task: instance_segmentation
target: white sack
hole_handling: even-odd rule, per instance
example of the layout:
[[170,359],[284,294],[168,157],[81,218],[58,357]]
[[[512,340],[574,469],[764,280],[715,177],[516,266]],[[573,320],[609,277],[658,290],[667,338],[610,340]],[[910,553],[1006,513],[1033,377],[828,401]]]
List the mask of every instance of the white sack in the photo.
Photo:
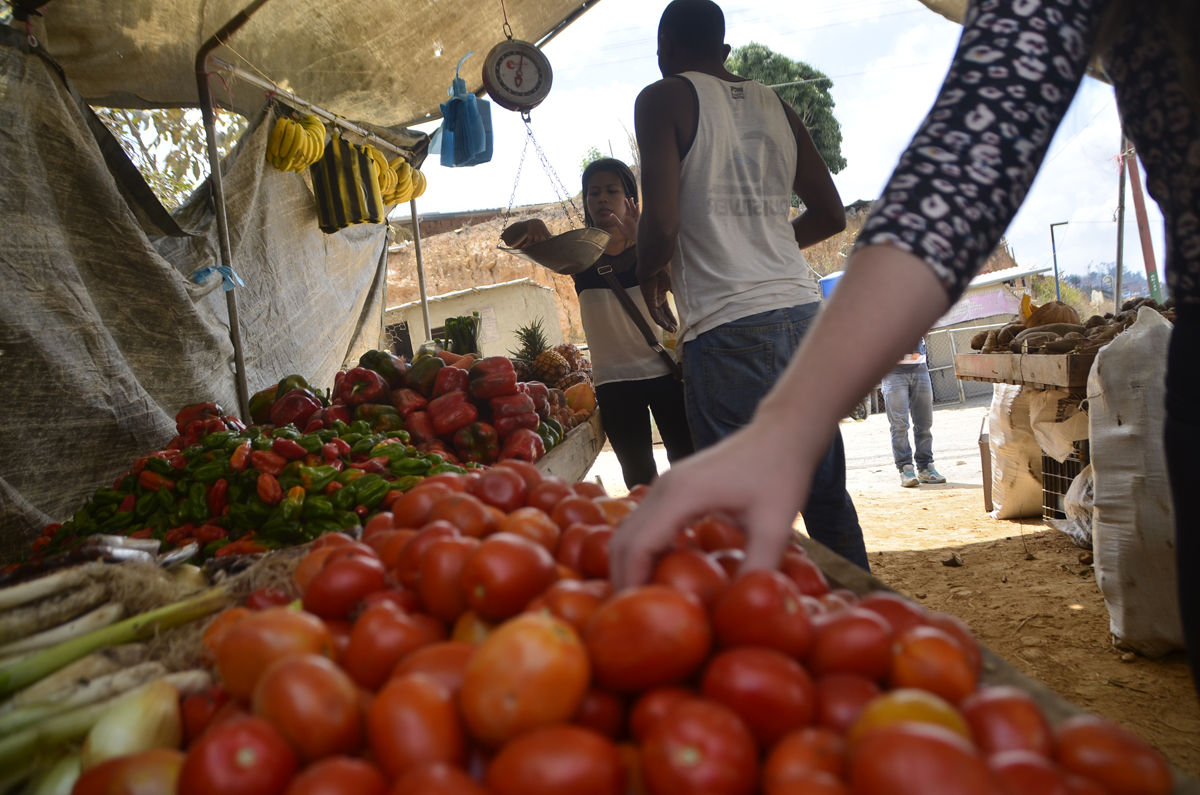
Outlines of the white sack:
[[1043,390],[1032,393],[1030,407],[1030,421],[1034,435],[1045,454],[1062,463],[1074,452],[1074,442],[1089,439],[1088,417],[1071,398],[1069,393],[1063,390]]
[[988,424],[992,474],[992,501],[995,509],[989,514],[995,519],[1013,519],[1042,515],[1041,451],[1030,424],[1030,402],[1035,390],[1016,385],[995,384]]

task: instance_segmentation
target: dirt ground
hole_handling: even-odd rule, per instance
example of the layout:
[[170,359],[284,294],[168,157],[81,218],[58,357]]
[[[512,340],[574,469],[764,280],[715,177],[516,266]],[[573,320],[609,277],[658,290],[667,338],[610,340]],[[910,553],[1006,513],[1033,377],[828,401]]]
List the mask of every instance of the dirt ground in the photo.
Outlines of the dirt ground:
[[[1200,777],[1200,705],[1182,654],[1151,661],[1112,646],[1106,608],[1090,567],[1081,563],[1080,551],[1066,536],[1043,525],[1040,519],[994,520],[983,511],[981,459],[977,439],[987,406],[935,410],[934,449],[936,465],[949,483],[902,490],[891,456],[888,425],[883,414],[841,425],[847,452],[847,483],[859,514],[874,574],[889,585],[932,609],[953,612],[969,624],[982,642],[1028,676],[1034,677],[1063,697],[1092,712],[1123,723],[1158,748],[1179,768]],[[625,492],[615,457],[607,446],[588,477],[600,477],[611,494]],[[964,565],[950,568],[941,563],[956,552]],[[668,466],[661,446],[655,450],[661,471]]]

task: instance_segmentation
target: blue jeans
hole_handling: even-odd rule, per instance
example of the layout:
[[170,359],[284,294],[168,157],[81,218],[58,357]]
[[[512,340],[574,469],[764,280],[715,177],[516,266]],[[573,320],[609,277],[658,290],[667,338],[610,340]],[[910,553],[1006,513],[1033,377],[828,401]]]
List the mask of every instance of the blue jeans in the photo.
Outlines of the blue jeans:
[[[819,302],[749,316],[705,332],[685,344],[682,365],[688,419],[696,449],[707,448],[751,422],[757,405],[782,375],[819,310]],[[870,571],[861,529],[852,500],[845,486],[845,455],[840,430],[814,474],[809,500],[802,512],[810,536],[862,568]]]
[[908,436],[910,413],[912,418],[913,433],[916,449],[915,462],[917,470],[926,469],[933,465],[932,441],[933,393],[930,376],[927,370],[922,369],[909,373],[893,372],[883,378],[882,387],[886,411],[890,423],[894,461],[899,471],[914,464],[914,459]]

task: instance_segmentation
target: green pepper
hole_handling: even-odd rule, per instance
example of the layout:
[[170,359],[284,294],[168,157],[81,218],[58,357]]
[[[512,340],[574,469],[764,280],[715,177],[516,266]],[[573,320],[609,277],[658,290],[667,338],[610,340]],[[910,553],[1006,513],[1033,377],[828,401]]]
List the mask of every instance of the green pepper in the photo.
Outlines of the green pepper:
[[158,474],[174,478],[177,473],[167,460],[155,457],[151,457],[146,460],[145,468],[150,470]]
[[223,447],[223,452],[230,457],[244,442],[249,440],[249,437],[245,437],[241,434],[237,434],[230,438]]
[[356,496],[354,491],[348,487],[344,487],[333,493],[331,500],[332,504],[337,510],[344,511],[352,509],[356,504]]
[[298,440],[298,444],[308,453],[315,454],[320,452],[321,447],[324,443],[320,437],[315,434],[305,434]]
[[340,531],[343,528],[330,518],[318,519],[309,519],[306,515],[305,520],[305,532],[310,536],[315,538],[327,533]]
[[348,489],[352,491],[357,504],[360,504],[372,509],[381,502],[389,489],[389,483],[377,474],[369,473],[357,479],[343,490]]
[[279,381],[276,387],[276,395],[281,398],[288,392],[294,389],[310,389],[309,384],[305,378],[298,374],[293,374],[285,377]]
[[439,466],[445,463],[444,457],[436,453],[427,453],[420,456],[420,458],[430,463],[430,465],[434,467]]
[[438,372],[446,366],[444,361],[436,356],[421,356],[414,360],[409,367],[406,375],[408,387],[418,392],[426,398],[430,398]]
[[560,441],[565,434],[565,430],[561,423],[556,419],[552,417],[547,417],[543,422],[555,431]]
[[334,431],[338,436],[344,438],[346,434],[351,432],[348,424],[339,419],[334,419],[329,428]]
[[391,483],[391,489],[406,492],[410,490],[423,481],[423,477],[415,475],[401,476],[395,481]]
[[331,519],[335,511],[333,503],[329,498],[319,495],[310,495],[304,500],[302,516],[305,521]]
[[101,488],[97,490],[92,499],[92,503],[99,507],[120,504],[124,499],[125,495],[117,491],[107,488]]
[[549,452],[556,444],[553,431],[542,421],[536,430],[537,434],[542,440],[546,452]]
[[159,506],[162,511],[169,512],[173,511],[176,506],[176,500],[172,492],[163,486],[156,491],[156,498]]
[[227,460],[216,459],[199,467],[192,474],[193,478],[203,484],[210,486],[219,479],[229,474],[231,471]]
[[322,444],[326,443],[337,437],[338,435],[336,431],[332,429],[323,429],[315,432],[315,435],[321,440]]
[[343,485],[343,486],[348,485],[359,478],[363,477],[366,473],[359,469],[347,469],[337,475],[335,480]]
[[250,398],[249,407],[252,422],[258,424],[266,424],[270,422],[270,414],[278,394],[278,385],[274,385],[256,393]]
[[254,440],[263,434],[263,429],[257,425],[251,425],[241,432],[241,436],[247,439]]
[[352,445],[351,453],[356,454],[367,454],[378,444],[385,438],[380,434],[373,434],[364,437]]
[[302,434],[294,425],[290,424],[274,429],[272,436],[275,440],[281,438],[297,441],[301,438]]
[[228,431],[211,433],[203,439],[202,444],[205,450],[212,450],[223,447],[229,440],[237,436],[237,432]]
[[232,503],[229,507],[229,512],[228,516],[230,525],[235,529],[244,531],[257,529],[269,518],[272,511],[271,507],[264,503],[255,494],[248,503]]
[[341,437],[342,441],[348,444],[352,447],[360,441],[363,437],[363,435],[355,433],[349,433]]
[[344,530],[356,528],[361,526],[361,522],[357,514],[351,511],[345,510],[335,513],[333,520],[337,525],[339,529]]
[[271,451],[273,443],[273,439],[265,435],[260,435],[253,439],[251,443],[254,450],[265,451]]
[[307,491],[311,493],[321,492],[338,474],[337,469],[330,465],[315,467],[301,467],[299,472],[302,483]]
[[309,540],[300,522],[286,519],[281,516],[275,516],[264,523],[259,531],[259,538],[270,541],[274,541],[290,545],[304,543]]
[[371,433],[370,425],[366,421],[359,420],[352,422],[349,428],[349,432],[353,433],[357,433],[363,436],[367,435]]
[[418,476],[427,474],[433,466],[431,462],[421,458],[405,458],[401,459],[393,459],[389,461],[389,469],[393,475],[398,477],[411,476]]
[[207,558],[215,556],[217,551],[230,543],[230,539],[226,538],[221,538],[206,545],[201,552],[201,556]]
[[137,500],[134,512],[135,516],[140,520],[144,520],[148,518],[159,509],[159,505],[156,492],[148,491]]
[[284,499],[279,504],[280,515],[286,520],[291,521],[299,520],[302,514],[306,498],[306,493],[303,486],[297,486],[288,490]]
[[446,463],[432,468],[428,474],[431,475],[435,475],[449,473],[466,474],[466,469],[460,466]]
[[369,458],[384,457],[393,462],[405,459],[408,455],[405,445],[389,442],[384,442],[373,447],[369,453]]
[[110,534],[128,527],[134,520],[134,511],[124,511],[122,512],[116,512],[102,523],[99,528],[101,532]]
[[209,515],[207,500],[207,491],[203,483],[199,482],[192,484],[188,492],[188,496],[184,504],[183,512],[189,518],[198,523],[203,522]]

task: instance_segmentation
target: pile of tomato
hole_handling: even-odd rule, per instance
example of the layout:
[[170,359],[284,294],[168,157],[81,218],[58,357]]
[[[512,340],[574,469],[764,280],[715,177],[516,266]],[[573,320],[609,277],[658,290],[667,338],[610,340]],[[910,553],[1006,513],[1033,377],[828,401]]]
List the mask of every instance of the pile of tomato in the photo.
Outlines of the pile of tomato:
[[[1052,728],[1036,703],[1020,689],[978,686],[983,658],[970,630],[959,620],[882,591],[859,597],[829,584],[799,546],[788,550],[778,571],[738,572],[744,540],[738,528],[712,517],[687,529],[657,565],[651,584],[612,595],[608,580],[608,538],[645,493],[640,487],[625,499],[609,498],[594,484],[568,485],[518,461],[479,474],[431,476],[370,522],[360,541],[333,533],[318,540],[293,573],[296,593],[258,592],[247,607],[225,611],[206,629],[203,646],[222,683],[217,692],[184,701],[187,753],[178,753],[178,795],[752,795],[975,795],[1165,795],[1173,790],[1170,769],[1158,752],[1119,725],[1085,715]],[[298,595],[303,609],[282,604]]]

